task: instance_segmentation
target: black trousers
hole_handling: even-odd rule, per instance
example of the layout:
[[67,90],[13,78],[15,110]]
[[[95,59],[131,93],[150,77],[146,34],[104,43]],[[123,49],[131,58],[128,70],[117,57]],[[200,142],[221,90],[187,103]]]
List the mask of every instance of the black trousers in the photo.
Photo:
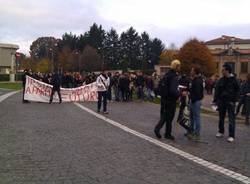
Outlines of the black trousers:
[[112,91],[111,87],[109,87],[107,93],[107,98],[110,102],[112,99]]
[[103,100],[103,111],[106,112],[107,110],[107,91],[98,91],[98,105],[97,103],[98,107],[98,110],[102,109],[101,108],[102,98]]
[[123,88],[121,89],[122,97],[123,102],[124,101],[128,101],[129,99],[129,89]]
[[174,118],[176,109],[176,101],[174,100],[161,100],[161,104],[160,119],[158,123],[155,128],[156,131],[160,131],[160,130],[166,123],[165,136],[170,136],[172,131],[172,122]]
[[226,113],[227,112],[228,112],[229,124],[229,137],[235,137],[235,103],[231,102],[222,102],[218,105],[219,115],[219,126],[218,124],[219,132],[223,134],[224,134],[224,124]]
[[25,89],[25,85],[23,85],[23,103],[25,100],[24,99]]
[[50,98],[50,103],[52,103],[53,99],[54,93],[57,92],[59,99],[60,104],[62,101],[61,97],[60,88],[54,88],[53,86],[52,92]]

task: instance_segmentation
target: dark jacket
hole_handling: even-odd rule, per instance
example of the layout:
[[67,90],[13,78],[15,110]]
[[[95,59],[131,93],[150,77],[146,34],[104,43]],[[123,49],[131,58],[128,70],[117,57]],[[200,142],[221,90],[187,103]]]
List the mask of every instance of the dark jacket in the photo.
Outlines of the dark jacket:
[[136,85],[137,87],[141,86],[144,87],[145,80],[143,76],[138,76],[136,79]]
[[161,98],[164,100],[168,100],[175,101],[177,100],[180,94],[179,90],[178,89],[179,83],[178,79],[178,75],[177,72],[171,69],[164,75],[164,76],[160,82],[159,85]]
[[240,101],[241,103],[245,103],[246,98],[247,99],[250,100],[250,97],[247,97],[246,94],[249,93],[250,93],[250,82],[247,82],[243,84],[241,90],[240,94],[241,98]]
[[146,82],[146,87],[151,90],[155,89],[154,88],[154,84],[152,79],[147,79]]
[[22,76],[22,81],[23,87],[25,87],[26,81],[26,76],[30,76],[30,75],[28,71],[25,71],[23,75]]
[[119,85],[121,90],[129,90],[129,79],[127,77],[123,76],[119,79]]
[[192,103],[196,103],[194,102],[198,101],[202,100],[204,96],[203,91],[203,81],[201,77],[196,77],[192,80],[191,84],[189,92],[190,90],[190,98]]
[[52,79],[51,84],[52,84],[54,89],[60,89],[61,83],[61,82],[60,78],[58,74],[54,74],[52,77]]
[[216,83],[214,99],[214,102],[218,104],[219,103],[225,103],[232,102],[236,102],[239,96],[239,84],[235,77],[232,75],[229,77],[224,77],[220,78],[218,82]]

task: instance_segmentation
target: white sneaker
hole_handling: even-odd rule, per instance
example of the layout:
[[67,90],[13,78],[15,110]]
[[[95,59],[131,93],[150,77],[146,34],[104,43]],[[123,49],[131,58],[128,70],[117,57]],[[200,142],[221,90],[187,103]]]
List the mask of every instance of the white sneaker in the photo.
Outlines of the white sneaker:
[[216,134],[217,139],[218,138],[220,138],[224,136],[225,135],[219,132]]
[[226,140],[229,142],[233,142],[234,140],[234,138],[232,137],[230,137]]

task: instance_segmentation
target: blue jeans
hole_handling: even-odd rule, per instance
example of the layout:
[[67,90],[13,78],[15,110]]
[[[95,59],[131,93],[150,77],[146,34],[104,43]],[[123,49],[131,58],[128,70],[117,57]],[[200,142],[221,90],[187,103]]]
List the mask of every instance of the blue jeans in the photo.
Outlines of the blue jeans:
[[190,120],[192,133],[197,134],[195,135],[200,135],[201,124],[200,121],[201,117],[200,119],[201,105],[201,100],[199,101],[193,102],[195,103],[190,102]]

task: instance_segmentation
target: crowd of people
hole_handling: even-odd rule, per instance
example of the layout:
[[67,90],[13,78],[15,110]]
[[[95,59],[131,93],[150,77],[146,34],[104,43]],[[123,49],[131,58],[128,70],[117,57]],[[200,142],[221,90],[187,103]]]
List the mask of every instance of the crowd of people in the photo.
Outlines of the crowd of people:
[[[106,73],[110,80],[110,83],[107,90],[107,99],[110,101],[119,101],[126,102],[131,101],[135,98],[141,99],[141,100],[145,99],[152,100],[157,94],[157,88],[160,78],[157,74],[151,75],[145,75],[141,72],[127,72],[123,73],[117,72],[113,73],[107,72]],[[59,74],[60,84],[61,88],[75,88],[80,86],[89,84],[96,81],[99,75],[94,73],[90,73],[86,75],[82,75],[78,72],[64,72],[63,74]],[[31,70],[25,70],[25,75],[29,75],[35,79],[48,84],[52,84],[53,73],[46,73],[34,72],[33,74]],[[22,81],[25,83],[25,76]],[[136,97],[132,95],[137,94]]]
[[[153,100],[156,96],[160,97],[161,101],[160,119],[155,127],[154,132],[157,138],[161,138],[160,130],[165,125],[166,128],[164,138],[174,140],[172,133],[172,122],[175,116],[176,105],[179,100],[180,106],[177,122],[187,130],[186,136],[190,139],[200,139],[201,123],[201,116],[200,118],[202,100],[204,96],[204,90],[206,90],[208,95],[214,95],[213,103],[218,107],[219,116],[218,132],[215,137],[222,137],[224,134],[224,123],[226,112],[228,112],[229,124],[229,134],[228,141],[233,142],[235,138],[235,118],[242,108],[242,112],[246,117],[246,124],[249,124],[250,104],[250,74],[248,74],[246,81],[240,81],[233,75],[231,66],[227,64],[223,65],[222,78],[217,77],[213,80],[209,78],[205,80],[199,67],[193,67],[189,75],[180,75],[181,67],[180,61],[174,60],[171,64],[171,68],[164,76],[160,77],[154,73],[151,75],[146,75],[141,72],[131,73],[121,73],[117,72],[113,73],[103,71],[99,74],[91,73],[87,75],[82,75],[79,73],[74,73],[66,72],[62,74],[56,73],[53,74],[33,73],[29,70],[25,70],[25,74],[23,80],[23,84],[25,89],[25,76],[28,75],[40,81],[53,85],[52,93],[49,102],[52,103],[54,93],[57,92],[59,97],[59,102],[61,103],[60,87],[67,88],[73,88],[96,82],[97,86],[98,95],[97,112],[100,112],[103,103],[103,113],[107,114],[107,101],[118,101],[126,102],[131,101],[136,98],[140,100]],[[189,117],[184,116],[185,107],[189,112]],[[237,108],[236,105],[237,100],[239,102]],[[22,102],[27,102],[24,98]]]
[[[237,113],[240,111],[241,105],[245,106],[246,125],[249,125],[250,105],[250,74],[247,75],[247,81],[241,81],[237,80],[235,75],[232,73],[232,69],[230,65],[226,64],[223,65],[222,73],[222,77],[213,83],[208,81],[210,86],[209,89],[204,84],[204,80],[198,67],[192,67],[189,80],[186,76],[179,77],[181,65],[180,61],[174,60],[171,64],[171,69],[167,72],[159,83],[161,87],[160,93],[161,97],[161,110],[160,121],[155,125],[154,132],[156,137],[160,139],[162,137],[160,131],[165,123],[165,133],[164,137],[171,140],[175,139],[172,133],[172,122],[175,116],[176,104],[177,100],[180,99],[180,108],[177,122],[187,130],[186,136],[190,139],[198,140],[200,139],[201,121],[201,115],[200,117],[202,100],[204,96],[204,87],[208,90],[208,94],[212,94],[213,89],[214,87],[214,96],[213,103],[218,111],[219,115],[218,131],[216,137],[220,138],[224,136],[225,130],[224,125],[226,113],[228,113],[229,125],[229,135],[227,141],[232,143],[235,139],[235,121]],[[188,119],[184,115],[184,108],[188,108],[189,112]],[[237,108],[236,105],[239,100]]]

